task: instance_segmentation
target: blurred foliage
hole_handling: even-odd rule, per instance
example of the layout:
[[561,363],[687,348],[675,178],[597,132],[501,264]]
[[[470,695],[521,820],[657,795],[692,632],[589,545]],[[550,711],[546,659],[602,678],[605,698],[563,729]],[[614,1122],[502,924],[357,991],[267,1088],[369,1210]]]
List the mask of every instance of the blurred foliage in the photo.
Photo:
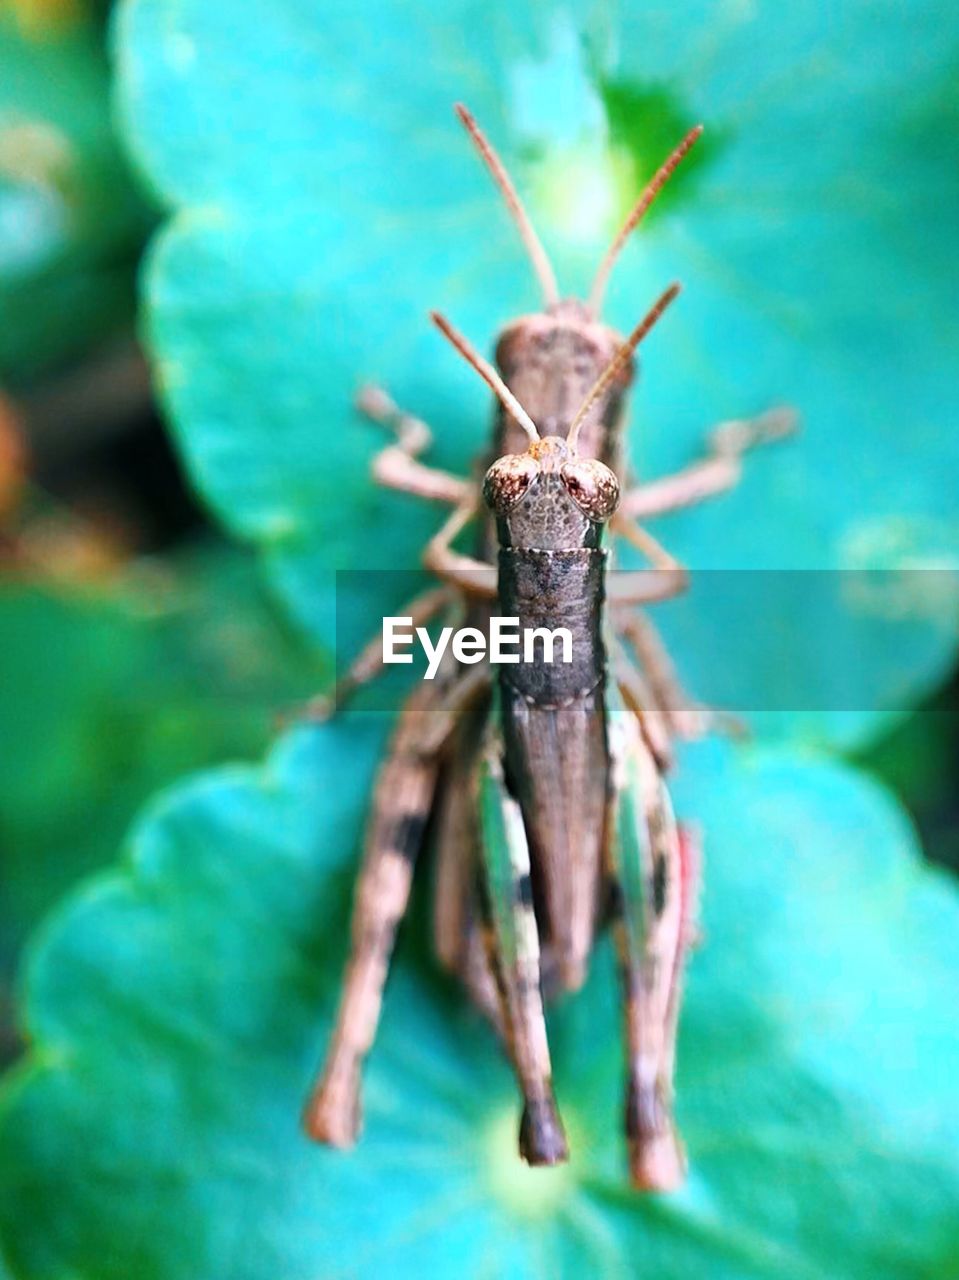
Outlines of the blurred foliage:
[[274,729],[277,715],[315,690],[321,673],[273,618],[248,559],[237,552],[214,547],[158,562],[142,562],[79,590],[55,579],[6,579],[0,586],[0,643],[4,697],[0,705],[0,736],[15,747],[0,757],[0,984],[7,984],[27,933],[61,893],[83,874],[111,859],[134,814],[153,791],[192,769],[226,758],[258,755]]
[[0,536],[6,535],[9,522],[16,519],[19,507],[22,500],[27,467],[27,452],[18,417],[14,407],[5,397],[0,396]]
[[681,1037],[677,1099],[692,1163],[688,1186],[671,1198],[638,1197],[623,1184],[620,1024],[612,956],[602,947],[588,988],[551,1018],[557,1088],[574,1149],[568,1169],[527,1171],[515,1153],[518,1105],[509,1070],[485,1024],[435,973],[424,902],[406,930],[366,1083],[366,1131],[351,1154],[315,1149],[297,1131],[297,1115],[333,1009],[347,933],[344,926],[372,765],[383,736],[374,716],[290,735],[262,769],[223,768],[185,783],[154,803],[136,827],[126,867],[94,880],[48,923],[28,973],[28,1026],[37,1050],[6,1086],[0,1154],[0,1229],[15,1276],[172,1280],[310,1280],[337,1275],[554,1277],[645,1272],[664,1277],[947,1276],[958,1255],[954,1207],[959,1189],[959,1043],[954,1033],[959,897],[918,861],[910,831],[883,793],[847,770],[765,752],[741,753],[713,744],[686,754],[676,798],[682,812],[695,813],[709,833],[704,949],[693,958]]
[[88,0],[0,0],[0,15],[9,12],[14,16],[21,30],[26,34],[40,37],[53,33],[57,33],[89,18],[95,6]]
[[36,6],[32,22],[25,7],[15,13],[0,9],[0,314],[0,384],[15,385],[36,377],[50,366],[81,353],[118,326],[132,323],[138,257],[154,214],[132,176],[111,124],[109,69],[102,26],[93,13],[60,23]]
[[[482,385],[431,331],[423,312],[438,304],[481,345],[509,318],[537,304],[531,273],[499,201],[449,106],[465,97],[512,169],[567,288],[583,289],[637,187],[690,122],[705,119],[708,140],[626,253],[612,285],[608,316],[625,329],[671,277],[683,277],[689,289],[644,349],[644,374],[634,396],[631,447],[645,474],[662,474],[691,460],[711,423],[788,400],[803,412],[802,440],[753,459],[735,496],[671,518],[661,537],[694,568],[890,570],[956,566],[959,442],[952,389],[959,346],[950,253],[941,229],[959,214],[953,84],[959,11],[936,0],[916,4],[778,5],[622,4],[615,18],[588,4],[569,3],[510,14],[382,0],[324,14],[297,0],[255,0],[242,11],[201,0],[137,0],[122,9],[118,43],[122,116],[133,151],[177,212],[156,244],[147,274],[147,323],[158,382],[191,474],[219,516],[236,535],[259,546],[291,610],[329,644],[334,568],[410,566],[439,516],[419,502],[374,490],[367,465],[382,436],[357,419],[350,402],[358,383],[375,379],[436,428],[435,460],[461,469],[483,445],[490,406]],[[745,611],[737,598],[715,621],[725,666],[748,706],[837,709],[764,718],[762,730],[842,743],[866,738],[942,680],[955,654],[955,618],[914,614],[908,635],[890,630],[896,597],[813,612],[789,575],[778,575]],[[663,621],[691,689],[708,688],[717,653],[665,610]],[[376,48],[360,35],[375,25]],[[368,629],[379,601],[368,599]]]
[[904,722],[858,757],[858,763],[874,773],[899,795],[915,817],[926,853],[932,859],[959,871],[959,673],[954,673],[952,681],[926,701]]

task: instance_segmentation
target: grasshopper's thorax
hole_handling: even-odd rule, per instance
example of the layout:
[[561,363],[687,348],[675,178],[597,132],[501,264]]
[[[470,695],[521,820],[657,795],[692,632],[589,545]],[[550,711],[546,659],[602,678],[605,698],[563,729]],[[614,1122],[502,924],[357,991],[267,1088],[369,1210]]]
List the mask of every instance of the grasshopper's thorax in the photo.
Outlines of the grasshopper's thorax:
[[[571,420],[588,392],[620,347],[622,339],[614,330],[594,318],[585,304],[577,299],[565,299],[546,311],[521,317],[503,330],[496,348],[496,361],[507,384],[539,426],[543,435],[566,438]],[[621,422],[624,395],[634,375],[634,364],[631,359],[581,431],[577,452],[583,457],[598,458],[619,473],[621,460]],[[501,454],[523,448],[525,438],[501,410],[497,426],[496,453]]]
[[566,668],[526,666],[510,675],[510,684],[535,702],[546,706],[593,690],[600,679],[605,659],[601,638],[605,552],[601,548],[602,527],[615,510],[619,488],[613,472],[598,460],[578,458],[561,438],[545,437],[534,441],[524,453],[502,457],[487,471],[483,497],[496,516],[500,547],[498,583],[499,604],[505,616],[518,618],[521,629],[566,627],[572,638],[573,662]]

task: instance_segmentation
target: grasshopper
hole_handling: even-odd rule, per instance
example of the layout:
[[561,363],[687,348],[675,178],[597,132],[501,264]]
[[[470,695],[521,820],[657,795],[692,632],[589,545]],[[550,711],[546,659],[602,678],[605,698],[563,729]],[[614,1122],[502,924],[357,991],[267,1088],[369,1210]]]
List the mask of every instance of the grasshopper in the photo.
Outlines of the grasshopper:
[[[446,669],[440,681],[416,688],[404,707],[376,787],[354,912],[352,949],[327,1065],[306,1108],[305,1125],[315,1138],[345,1147],[354,1141],[360,1125],[359,1086],[361,1064],[373,1041],[394,934],[407,905],[414,865],[430,816],[435,814],[438,859],[435,930],[440,961],[457,973],[508,1044],[525,1096],[520,1152],[533,1164],[565,1159],[566,1143],[550,1089],[541,996],[581,985],[604,885],[614,886],[616,930],[627,993],[627,1038],[630,1064],[626,1122],[633,1179],[639,1186],[672,1187],[681,1176],[682,1158],[669,1110],[681,954],[691,912],[695,843],[675,826],[661,778],[669,731],[653,731],[670,691],[658,657],[655,696],[617,651],[614,685],[605,681],[606,650],[599,621],[603,576],[598,533],[607,520],[646,553],[660,573],[633,579],[632,597],[647,600],[682,589],[686,571],[627,516],[657,514],[722,491],[736,481],[742,450],[782,432],[775,421],[735,425],[718,437],[712,455],[673,478],[619,493],[623,396],[632,374],[634,348],[674,293],[667,295],[626,343],[592,318],[615,255],[699,131],[690,133],[645,190],[600,268],[589,304],[558,300],[552,273],[507,175],[465,108],[457,108],[507,198],[544,286],[548,308],[507,328],[496,356],[506,382],[439,318],[440,326],[494,388],[499,404],[494,439],[500,461],[488,475],[487,495],[501,501],[514,466],[539,477],[528,489],[552,495],[540,514],[547,524],[573,502],[561,475],[598,478],[619,503],[578,530],[593,543],[540,549],[569,552],[581,562],[580,597],[564,597],[590,610],[588,661],[597,674],[593,688],[559,709],[546,698],[538,708],[500,687],[498,716],[490,716],[490,668]],[[362,407],[396,429],[397,441],[374,460],[374,474],[381,483],[454,505],[453,513],[424,552],[424,563],[447,584],[416,599],[405,611],[420,624],[458,599],[467,601],[468,617],[481,622],[496,595],[496,573],[488,558],[512,526],[495,506],[482,526],[475,559],[452,550],[457,535],[480,513],[476,485],[420,463],[430,432],[379,392],[367,392]],[[337,691],[340,698],[377,672],[380,654],[372,647],[361,655]],[[649,656],[648,635],[617,616],[617,625]],[[534,925],[537,899],[545,926],[542,954]],[[500,589],[516,583],[500,563]],[[586,804],[577,804],[576,786],[588,783]],[[536,551],[536,536],[530,527],[524,552]],[[568,456],[557,468],[558,448],[565,438]],[[531,413],[519,402],[523,386]]]
[[[542,663],[500,667],[498,686],[499,713],[487,732],[478,783],[486,912],[510,1052],[523,1096],[519,1151],[531,1165],[551,1165],[567,1158],[567,1142],[553,1095],[542,998],[541,935],[545,933],[560,991],[581,987],[603,905],[610,902],[624,987],[628,1078],[625,1122],[632,1180],[639,1187],[664,1190],[679,1184],[685,1163],[671,1112],[672,1074],[682,957],[691,929],[691,858],[676,825],[661,772],[633,717],[608,686],[604,618],[606,558],[601,532],[619,505],[619,480],[602,461],[578,455],[578,436],[591,408],[679,290],[673,285],[622,345],[571,421],[568,437],[544,436],[492,369],[439,317],[439,323],[530,438],[527,450],[499,458],[486,473],[482,494],[499,532],[498,591],[501,609],[527,627],[571,627],[573,660],[568,666]],[[612,584],[619,605],[646,603],[684,589],[682,573],[637,571],[618,576]]]

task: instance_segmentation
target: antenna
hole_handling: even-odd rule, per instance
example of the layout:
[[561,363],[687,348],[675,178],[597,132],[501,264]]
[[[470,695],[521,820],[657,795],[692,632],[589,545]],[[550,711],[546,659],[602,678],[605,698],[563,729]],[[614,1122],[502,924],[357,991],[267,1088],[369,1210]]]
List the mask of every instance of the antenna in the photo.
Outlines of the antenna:
[[567,445],[571,452],[575,451],[580,429],[594,403],[606,390],[621,368],[679,293],[682,286],[674,282],[663,293],[612,358],[587,395],[572,421],[567,438]]
[[539,281],[547,307],[555,305],[559,300],[559,292],[556,278],[548,258],[502,162],[479,127],[475,119],[465,105],[458,103],[454,107],[455,112],[471,136],[503,197],[511,215],[514,219]]
[[539,433],[533,421],[494,368],[474,350],[465,337],[458,332],[439,312],[431,311],[429,317],[456,349],[490,387],[498,397],[505,408],[527,434],[532,442],[539,440]]
[[594,316],[599,315],[609,276],[623,246],[631,233],[643,217],[682,160],[703,132],[703,125],[698,125],[691,129],[662,165],[647,185],[627,217],[602,262],[593,281],[589,299],[589,309]]

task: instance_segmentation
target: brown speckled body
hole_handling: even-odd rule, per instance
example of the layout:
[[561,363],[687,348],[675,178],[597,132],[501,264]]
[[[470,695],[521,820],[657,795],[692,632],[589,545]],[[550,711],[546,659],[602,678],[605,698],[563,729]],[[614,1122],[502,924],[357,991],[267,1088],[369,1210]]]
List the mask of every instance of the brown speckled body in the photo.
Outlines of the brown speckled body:
[[540,473],[522,498],[497,518],[500,607],[504,616],[519,618],[521,634],[528,628],[568,628],[572,637],[572,662],[503,664],[498,670],[507,784],[520,804],[530,849],[539,930],[553,957],[555,976],[563,989],[578,989],[584,978],[595,929],[602,878],[603,835],[609,771],[604,702],[606,659],[602,630],[606,552],[601,547],[601,524],[590,519],[570,496],[560,474],[567,452],[563,442],[547,438],[541,442]]
[[[476,548],[479,558],[498,560],[501,615],[520,618],[520,626],[568,627],[573,633],[573,664],[521,664],[501,668],[500,688],[507,783],[520,802],[531,850],[534,890],[542,938],[550,959],[550,985],[575,990],[583,981],[595,930],[601,875],[601,850],[608,775],[603,676],[606,660],[601,628],[606,552],[599,548],[600,533],[564,494],[554,503],[558,478],[542,476],[539,488],[505,519],[481,521]],[[496,346],[495,361],[508,386],[527,410],[543,436],[565,439],[576,410],[622,344],[619,333],[593,318],[582,301],[568,298],[547,310],[518,318],[502,332]],[[580,431],[577,453],[582,458],[599,459],[622,478],[625,466],[623,440],[626,395],[636,369],[632,359]],[[489,461],[525,451],[529,439],[498,402]],[[466,622],[485,629],[491,612],[488,603],[475,601]]]

